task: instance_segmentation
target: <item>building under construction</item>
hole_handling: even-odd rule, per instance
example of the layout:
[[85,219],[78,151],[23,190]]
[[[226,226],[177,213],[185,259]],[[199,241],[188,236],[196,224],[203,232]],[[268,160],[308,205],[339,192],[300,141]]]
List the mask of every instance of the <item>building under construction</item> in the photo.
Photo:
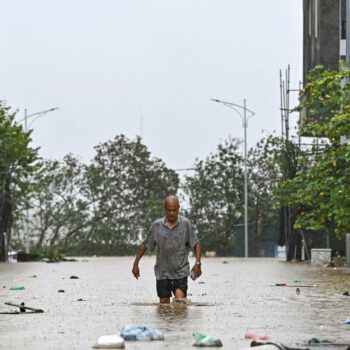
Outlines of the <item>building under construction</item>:
[[306,76],[311,69],[318,65],[322,65],[331,70],[337,70],[339,65],[339,60],[345,60],[346,56],[347,18],[347,3],[350,3],[350,0],[304,0],[303,5],[304,22],[303,35],[303,80],[305,85],[306,80]]

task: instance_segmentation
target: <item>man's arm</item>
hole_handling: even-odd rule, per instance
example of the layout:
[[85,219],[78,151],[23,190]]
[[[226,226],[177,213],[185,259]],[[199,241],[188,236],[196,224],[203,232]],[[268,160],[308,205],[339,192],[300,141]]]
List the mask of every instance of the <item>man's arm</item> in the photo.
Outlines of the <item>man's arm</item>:
[[138,279],[139,276],[140,278],[140,273],[139,269],[138,264],[140,260],[146,251],[147,250],[146,246],[142,243],[138,249],[134,262],[132,270],[132,272],[135,278]]
[[191,269],[194,270],[195,274],[197,278],[202,274],[201,267],[201,246],[198,242],[194,247],[194,252],[196,260],[194,267]]

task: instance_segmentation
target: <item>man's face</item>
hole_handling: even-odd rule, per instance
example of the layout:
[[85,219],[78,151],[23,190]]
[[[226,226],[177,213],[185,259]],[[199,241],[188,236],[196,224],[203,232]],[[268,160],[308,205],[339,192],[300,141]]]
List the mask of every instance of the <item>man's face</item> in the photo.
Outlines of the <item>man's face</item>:
[[180,207],[178,202],[176,201],[167,201],[164,206],[166,217],[167,221],[172,222],[178,221],[177,220],[178,216]]

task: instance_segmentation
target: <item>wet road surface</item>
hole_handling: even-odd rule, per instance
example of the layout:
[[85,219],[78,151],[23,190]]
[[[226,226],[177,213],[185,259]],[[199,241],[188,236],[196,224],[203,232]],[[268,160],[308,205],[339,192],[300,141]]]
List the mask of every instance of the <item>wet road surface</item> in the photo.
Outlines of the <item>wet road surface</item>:
[[[241,349],[249,346],[250,342],[244,336],[246,332],[268,335],[273,340],[288,344],[303,343],[314,337],[350,344],[350,326],[343,323],[346,319],[350,319],[350,297],[341,295],[346,291],[350,291],[350,275],[348,270],[327,268],[301,263],[287,263],[278,259],[260,258],[204,258],[202,262],[203,275],[196,281],[189,280],[189,298],[194,305],[182,306],[159,307],[155,289],[155,279],[153,271],[155,257],[144,257],[140,264],[141,276],[138,281],[131,276],[133,258],[129,257],[114,258],[78,258],[78,262],[42,263],[12,263],[0,264],[0,312],[17,310],[3,303],[7,302],[24,303],[29,306],[44,309],[46,313],[38,314],[0,315],[0,349],[32,350],[37,349],[91,349],[99,336],[118,333],[125,324],[136,323],[163,330],[165,341],[143,342],[126,342],[126,349],[191,349],[194,342],[192,332],[196,331],[218,337],[223,341],[223,349]],[[8,288],[22,284],[26,290],[13,291]],[[299,286],[300,295],[295,287],[275,286],[276,283]],[[80,279],[69,279],[73,274]]]

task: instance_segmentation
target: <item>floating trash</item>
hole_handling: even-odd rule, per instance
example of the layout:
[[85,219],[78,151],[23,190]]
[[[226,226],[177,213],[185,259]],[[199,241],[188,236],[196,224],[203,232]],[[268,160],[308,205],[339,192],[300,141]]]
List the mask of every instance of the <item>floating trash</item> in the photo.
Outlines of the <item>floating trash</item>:
[[110,335],[100,336],[97,340],[96,344],[92,347],[95,349],[120,349],[125,347],[125,342],[123,338],[118,335],[114,334],[116,335]]
[[245,337],[246,339],[263,340],[267,340],[270,338],[266,335],[262,335],[255,333],[251,332],[247,332],[245,333]]
[[148,327],[141,325],[137,325],[131,324],[123,327],[120,334],[124,339],[125,340],[134,340],[132,341],[141,340],[151,341],[154,340],[164,340],[164,336],[162,332],[160,330]]
[[27,313],[44,313],[44,310],[27,306],[26,306],[24,302],[18,304],[10,302],[5,302],[5,304],[11,306],[16,307],[20,309],[20,311],[10,312],[2,312],[2,314],[15,314],[24,313],[28,310],[31,311]]
[[[263,345],[254,345],[254,347],[257,347],[257,349],[262,350],[276,350],[287,349],[276,344],[265,344]],[[239,350],[251,350],[253,346],[253,344],[252,347],[241,349]]]
[[273,285],[267,285],[272,287],[276,286],[281,287],[296,287],[300,288],[304,287],[302,288],[318,287],[318,285],[317,284],[311,285],[306,285],[292,284],[280,283],[276,283]]
[[25,287],[21,285],[17,285],[17,286],[10,287],[9,290],[17,290],[15,291],[20,290],[25,290]]
[[316,338],[315,337],[308,340],[308,343],[309,345],[314,344],[328,344],[332,342],[326,339],[318,338]]
[[215,337],[206,335],[202,333],[196,332],[194,332],[193,335],[196,339],[196,341],[193,345],[193,346],[202,347],[222,347],[223,345],[220,339]]

